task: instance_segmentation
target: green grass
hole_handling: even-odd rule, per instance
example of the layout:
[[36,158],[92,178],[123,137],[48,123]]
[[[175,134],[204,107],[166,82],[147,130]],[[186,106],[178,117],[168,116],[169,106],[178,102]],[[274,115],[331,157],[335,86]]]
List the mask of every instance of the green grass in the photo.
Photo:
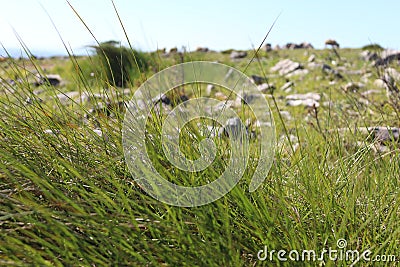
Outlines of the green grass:
[[[0,63],[3,82],[0,95],[0,232],[0,266],[33,266],[126,266],[252,266],[256,265],[315,266],[321,262],[300,262],[258,261],[257,252],[267,244],[269,250],[321,250],[330,247],[336,250],[336,241],[341,238],[347,239],[347,249],[363,251],[370,248],[373,257],[377,255],[395,255],[399,257],[400,227],[399,223],[400,153],[395,143],[387,154],[376,153],[371,149],[372,141],[360,133],[354,133],[354,127],[382,125],[399,126],[399,111],[386,102],[385,91],[373,97],[374,105],[367,106],[359,103],[360,93],[344,92],[342,87],[350,81],[360,81],[360,75],[348,75],[332,84],[332,77],[314,69],[307,76],[289,78],[296,84],[292,93],[317,92],[322,93],[322,102],[331,100],[334,104],[330,107],[321,106],[317,112],[299,107],[286,107],[284,97],[288,94],[277,89],[272,96],[267,95],[277,126],[278,143],[273,165],[265,182],[253,193],[247,192],[254,166],[250,164],[239,184],[223,198],[205,206],[190,208],[175,207],[164,204],[147,195],[134,181],[127,168],[123,154],[121,131],[124,111],[113,108],[111,117],[101,112],[87,117],[89,110],[106,104],[109,100],[96,99],[88,104],[74,98],[64,105],[55,95],[75,90],[93,97],[98,93],[104,94],[113,101],[127,100],[144,80],[133,81],[129,91],[110,85],[106,91],[103,84],[108,81],[100,76],[91,76],[94,57],[75,57],[71,55],[68,59],[14,60]],[[337,59],[332,50],[283,50],[267,54],[260,52],[260,62],[255,61],[246,69],[245,74],[264,75],[279,88],[287,80],[269,72],[269,68],[285,57],[306,65],[309,55],[315,54],[318,62],[330,62]],[[171,168],[162,156],[160,140],[148,138],[148,150],[161,175],[174,182],[194,185],[223,172],[227,161],[220,156],[200,177]],[[230,61],[229,54],[189,52],[184,54],[184,61],[200,60],[219,61],[243,71],[251,57],[237,61]],[[362,69],[376,77],[376,71],[358,57],[362,49],[343,49],[339,51],[342,60],[338,64],[354,70]],[[68,82],[60,87],[43,86],[35,89],[30,83],[34,72],[44,72],[44,67],[49,72],[57,72]],[[147,77],[166,67],[180,62],[180,57],[172,55],[168,57],[152,54],[156,64],[143,74]],[[293,115],[293,120],[281,119],[278,110],[287,110]],[[183,150],[196,156],[190,142],[183,142]],[[289,135],[299,138],[299,148],[295,151]],[[157,135],[161,129],[155,124],[148,127],[150,133]],[[23,79],[14,86],[6,80],[16,76]],[[350,263],[328,261],[327,266],[341,266]],[[363,90],[375,88],[371,79]],[[39,95],[33,93],[38,89],[44,90]],[[94,129],[101,129],[102,136],[98,135]],[[349,128],[344,134],[339,128]],[[396,265],[393,261],[381,265]],[[378,263],[360,263],[374,266]],[[222,149],[219,154],[228,153]]]

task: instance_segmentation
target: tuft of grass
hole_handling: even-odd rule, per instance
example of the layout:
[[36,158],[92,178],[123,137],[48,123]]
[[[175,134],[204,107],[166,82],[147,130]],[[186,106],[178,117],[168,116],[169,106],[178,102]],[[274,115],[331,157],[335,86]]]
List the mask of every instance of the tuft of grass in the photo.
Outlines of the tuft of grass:
[[145,53],[127,48],[119,45],[119,43],[114,41],[108,41],[92,47],[95,49],[98,59],[103,67],[102,71],[105,75],[105,80],[106,84],[119,87],[125,87],[132,83],[133,80],[139,77],[141,73],[145,72],[151,64],[150,59]]

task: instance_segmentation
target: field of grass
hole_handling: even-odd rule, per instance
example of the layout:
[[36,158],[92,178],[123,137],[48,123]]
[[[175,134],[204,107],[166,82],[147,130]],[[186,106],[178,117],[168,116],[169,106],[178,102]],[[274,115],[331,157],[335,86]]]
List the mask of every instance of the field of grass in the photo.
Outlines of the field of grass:
[[[400,200],[400,150],[394,140],[385,152],[374,151],[377,142],[369,135],[355,130],[359,127],[382,126],[400,127],[400,110],[388,100],[384,89],[364,99],[361,93],[376,88],[374,82],[381,72],[360,58],[361,49],[339,49],[340,61],[331,49],[317,50],[300,50],[262,51],[254,59],[252,50],[245,59],[233,60],[228,55],[217,52],[188,52],[166,56],[155,53],[147,55],[152,64],[123,87],[115,87],[103,74],[108,65],[102,65],[96,56],[36,59],[10,59],[1,63],[0,117],[0,265],[9,266],[254,266],[262,265],[285,266],[302,266],[306,265],[349,266],[353,261],[334,261],[328,258],[312,261],[279,261],[276,255],[270,260],[260,261],[256,254],[266,246],[270,250],[314,250],[318,253],[325,249],[338,249],[337,241],[344,238],[347,242],[346,250],[371,251],[370,259],[380,255],[395,255],[398,261],[376,262],[360,260],[357,266],[396,266],[400,258]],[[277,146],[272,167],[263,185],[251,194],[247,189],[255,166],[249,166],[239,184],[223,198],[204,206],[188,208],[170,206],[154,199],[141,189],[131,176],[124,159],[121,131],[125,110],[119,106],[109,104],[128,100],[147,78],[168,66],[196,60],[217,61],[236,68],[246,74],[266,77],[277,89],[265,94],[276,123]],[[288,58],[307,66],[310,55],[315,55],[315,61],[347,69],[339,79],[318,69],[310,69],[309,74],[285,78],[269,70],[282,59]],[[168,165],[160,152],[160,140],[148,138],[148,151],[160,174],[176,183],[190,184],[197,178],[195,174],[175,170]],[[285,98],[288,94],[314,92],[321,94],[321,104],[318,108],[288,107]],[[61,86],[33,85],[35,73],[58,73],[63,79]],[[200,175],[206,178],[220,174],[226,166],[227,158],[220,157]],[[366,86],[356,91],[344,91],[346,84],[360,81]],[[278,89],[289,80],[295,84],[289,93]],[[149,125],[149,133],[157,134],[160,128]],[[188,141],[182,149],[195,154]],[[288,111],[291,118],[281,115],[280,111]],[[67,95],[73,91],[80,95]]]

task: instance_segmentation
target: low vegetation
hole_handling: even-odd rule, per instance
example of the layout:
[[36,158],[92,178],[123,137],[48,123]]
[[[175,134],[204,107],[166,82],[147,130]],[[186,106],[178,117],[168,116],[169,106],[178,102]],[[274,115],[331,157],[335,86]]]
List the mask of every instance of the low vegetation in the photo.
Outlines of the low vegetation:
[[[93,56],[41,59],[9,59],[1,62],[0,123],[0,265],[71,266],[160,266],[249,266],[268,264],[293,266],[318,265],[323,261],[295,262],[259,261],[256,254],[266,246],[271,250],[310,250],[337,249],[337,240],[346,239],[348,249],[361,251],[372,250],[371,259],[379,255],[399,255],[400,226],[399,221],[400,155],[398,141],[393,138],[385,141],[384,150],[371,133],[359,129],[378,126],[399,127],[399,111],[389,98],[385,89],[377,87],[375,82],[388,67],[399,70],[398,63],[377,68],[360,58],[361,49],[285,50],[261,51],[253,58],[254,51],[247,51],[248,56],[242,59],[230,59],[229,52],[140,53],[113,43],[105,43],[95,47]],[[187,208],[169,206],[150,197],[134,182],[126,166],[121,141],[121,131],[126,102],[144,80],[165,67],[193,60],[218,61],[243,71],[248,75],[260,75],[272,86],[265,93],[275,118],[278,145],[270,173],[260,188],[251,194],[247,189],[254,166],[250,166],[239,183],[229,194],[215,202],[201,207]],[[158,172],[174,182],[193,184],[195,177],[192,173],[181,172],[174,176],[162,157],[160,140],[149,140],[149,153],[159,165]],[[309,73],[283,77],[270,69],[283,58],[299,62]],[[320,95],[319,106],[287,106],[286,97],[291,94],[315,92]],[[37,72],[43,75],[57,72],[63,79],[57,86],[46,84],[35,87],[34,83]],[[212,176],[223,171],[227,160],[221,156],[203,176]],[[351,265],[351,261],[335,262],[325,257],[324,263],[329,266]],[[321,67],[311,67],[310,62],[329,65],[335,72],[326,71]],[[182,150],[196,153],[187,141]],[[159,134],[159,127],[149,127],[149,134]],[[293,82],[288,91],[280,89],[289,82]],[[188,89],[180,93],[192,97]],[[375,266],[375,261],[360,264]],[[386,262],[382,264],[395,266],[396,262]]]

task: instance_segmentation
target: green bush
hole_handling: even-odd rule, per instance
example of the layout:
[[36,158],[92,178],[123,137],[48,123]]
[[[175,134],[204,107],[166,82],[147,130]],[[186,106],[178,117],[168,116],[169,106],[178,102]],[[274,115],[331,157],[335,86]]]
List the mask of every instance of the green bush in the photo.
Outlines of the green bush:
[[370,45],[366,45],[362,47],[362,50],[376,51],[379,52],[377,51],[382,51],[385,49],[378,44],[368,44]]
[[134,79],[139,77],[141,73],[147,70],[150,64],[150,58],[145,54],[139,51],[124,47],[119,45],[119,43],[114,41],[108,41],[92,47],[95,49],[97,57],[99,57],[102,68],[102,73],[105,74],[106,83],[114,86],[123,87],[131,83]]

